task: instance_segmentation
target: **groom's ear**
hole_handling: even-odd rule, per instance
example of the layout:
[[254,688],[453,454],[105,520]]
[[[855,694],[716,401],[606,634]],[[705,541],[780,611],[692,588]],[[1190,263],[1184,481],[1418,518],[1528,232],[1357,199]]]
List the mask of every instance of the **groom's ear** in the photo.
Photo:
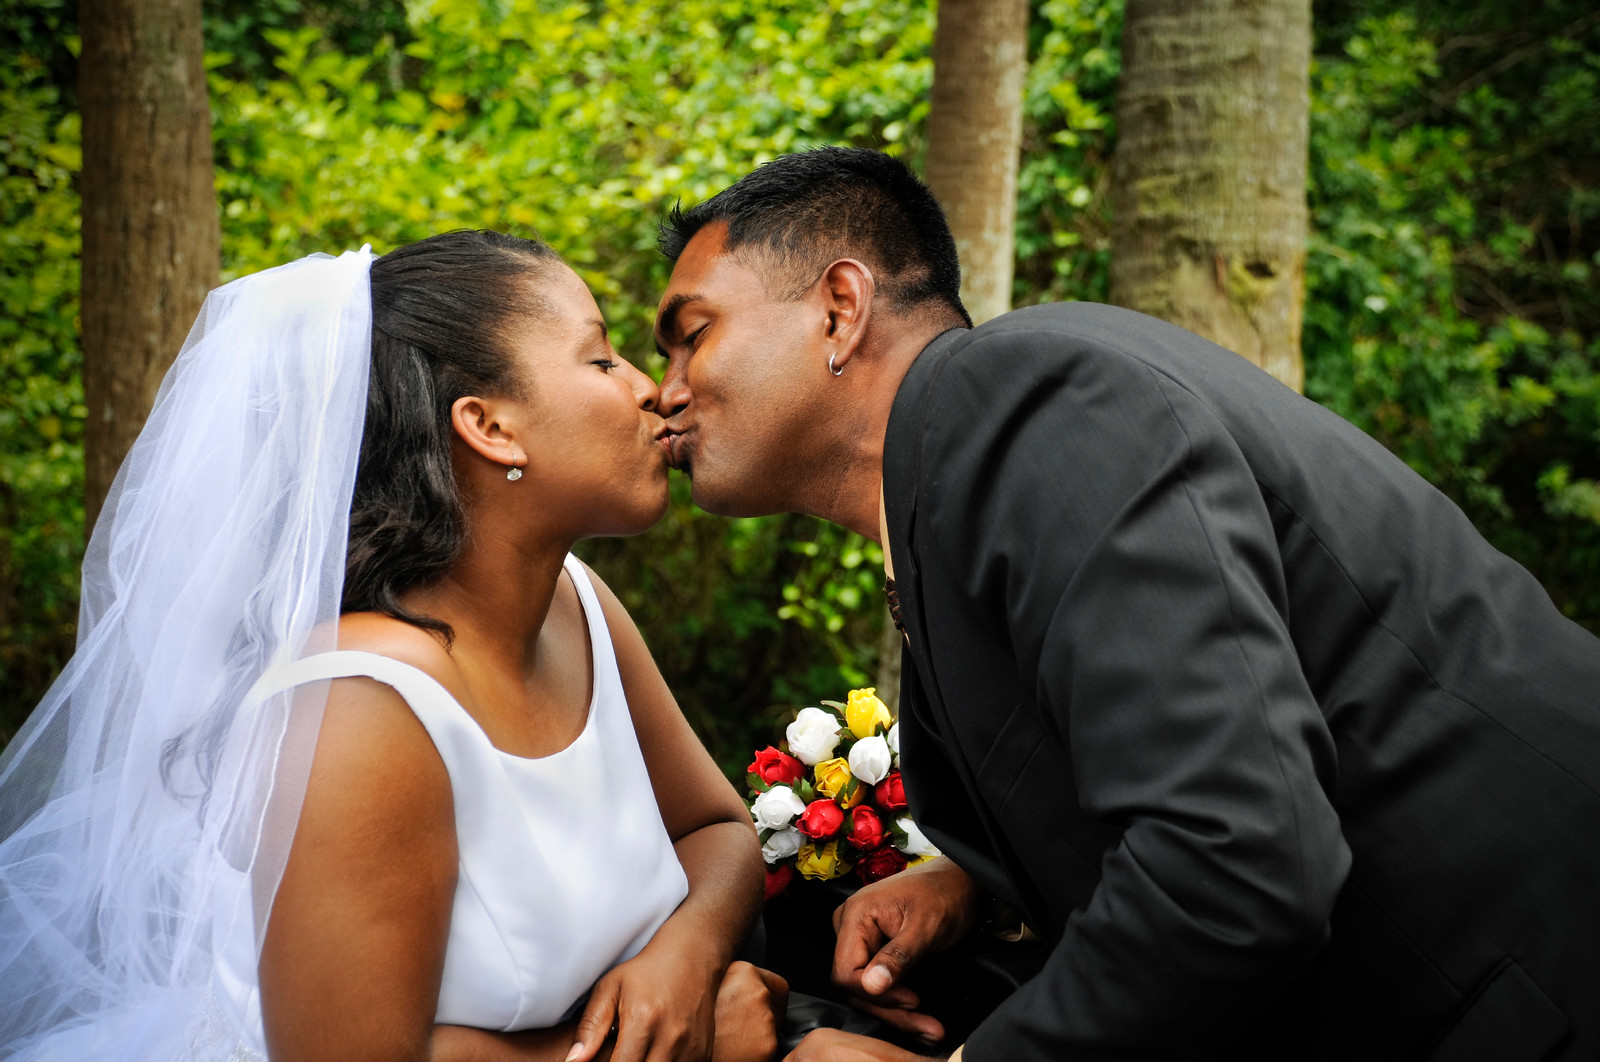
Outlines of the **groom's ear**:
[[464,396],[456,400],[451,406],[451,423],[457,437],[469,448],[486,459],[500,466],[522,465],[526,463],[526,456],[515,434],[509,407],[505,403],[474,396]]
[[872,311],[875,288],[875,279],[869,267],[856,259],[839,259],[830,264],[824,271],[819,281],[827,315],[825,342],[835,368],[842,370],[861,343]]

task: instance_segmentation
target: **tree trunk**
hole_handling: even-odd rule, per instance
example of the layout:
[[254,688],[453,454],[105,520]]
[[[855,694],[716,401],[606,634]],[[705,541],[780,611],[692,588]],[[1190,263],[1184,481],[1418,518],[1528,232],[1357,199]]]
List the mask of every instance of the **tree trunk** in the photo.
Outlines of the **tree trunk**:
[[1310,28],[1310,0],[1128,0],[1123,30],[1122,67],[1118,89],[1110,300],[1120,305],[1166,319],[1240,353],[1298,391],[1304,381],[1300,347],[1307,224]]
[[83,144],[81,325],[87,419],[85,434],[86,522],[91,529],[114,476],[148,414],[161,379],[182,345],[207,291],[218,283],[220,235],[214,188],[210,109],[204,73],[200,0],[81,0],[79,18],[82,43],[79,81]]
[[982,322],[1010,310],[1014,260],[1014,232],[1021,139],[1023,82],[1027,63],[1028,0],[939,0],[933,53],[934,71],[928,129],[926,179],[947,214],[963,268],[962,299],[976,322]]
[[[1023,82],[1027,65],[1028,0],[939,0],[933,52],[934,75],[931,93],[925,178],[947,216],[962,266],[961,299],[977,324],[1009,311],[1014,265],[1014,235],[1022,123]],[[878,694],[893,711],[898,711],[902,641],[885,609],[884,630],[879,647]]]

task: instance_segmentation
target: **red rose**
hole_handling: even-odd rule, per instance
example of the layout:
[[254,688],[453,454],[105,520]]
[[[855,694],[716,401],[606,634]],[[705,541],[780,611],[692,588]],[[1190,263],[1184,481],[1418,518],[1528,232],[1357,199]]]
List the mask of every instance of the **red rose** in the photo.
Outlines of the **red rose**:
[[767,748],[756,752],[754,761],[747,769],[747,773],[754,774],[768,785],[783,784],[788,785],[800,780],[804,774],[804,766],[800,761],[769,745]]
[[877,847],[884,840],[885,830],[883,824],[877,813],[865,805],[856,807],[851,810],[847,839],[852,846],[862,850],[869,850]]
[[868,884],[897,873],[907,866],[907,859],[891,845],[883,846],[860,857],[855,867],[855,871],[862,881]]
[[814,839],[820,840],[831,836],[841,828],[844,820],[844,813],[832,799],[819,799],[810,803],[796,821],[796,826],[802,834]]
[[875,797],[878,804],[887,811],[904,811],[908,806],[901,778],[901,773],[897,770],[889,773],[875,788]]
[[786,863],[776,866],[766,866],[764,889],[764,902],[770,900],[783,893],[794,876],[795,870],[791,864]]

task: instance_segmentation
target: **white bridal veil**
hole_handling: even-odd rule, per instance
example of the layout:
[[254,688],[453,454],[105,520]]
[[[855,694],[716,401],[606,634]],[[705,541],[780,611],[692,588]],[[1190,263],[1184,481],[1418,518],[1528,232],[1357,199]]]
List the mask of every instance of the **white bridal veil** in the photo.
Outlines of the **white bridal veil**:
[[0,1059],[246,1059],[259,1049],[246,1014],[258,946],[300,810],[325,696],[325,684],[260,701],[245,696],[262,672],[276,663],[335,648],[350,505],[363,426],[371,347],[370,251],[317,255],[229,283],[210,295],[114,485],[86,550],[77,653],[0,758]]

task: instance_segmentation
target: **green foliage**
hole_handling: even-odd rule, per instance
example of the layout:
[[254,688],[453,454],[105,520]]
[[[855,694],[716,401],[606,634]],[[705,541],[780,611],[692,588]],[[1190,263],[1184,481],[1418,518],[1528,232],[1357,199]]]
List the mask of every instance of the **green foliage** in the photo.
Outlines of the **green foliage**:
[[780,676],[779,688],[791,691],[786,700],[815,701],[812,682],[841,681],[849,688],[870,685],[878,661],[874,625],[863,621],[868,617],[881,623],[883,612],[883,550],[876,544],[826,522],[808,521],[813,537],[788,543],[787,549],[798,557],[792,578],[782,588],[783,605],[776,610],[779,620],[793,620],[803,630],[816,632],[837,665],[837,677],[827,674],[808,676],[798,686],[787,676]]
[[[935,0],[409,0],[205,0],[225,279],[311,252],[372,244],[376,250],[466,225],[542,235],[591,283],[625,355],[659,373],[648,326],[668,269],[654,249],[655,223],[677,198],[696,202],[775,154],[822,142],[886,147],[917,163],[923,152]],[[1512,8],[1482,0],[1377,5],[1368,0],[1328,0],[1317,7],[1306,350],[1309,393],[1365,428],[1464,505],[1489,538],[1537,572],[1569,615],[1600,629],[1600,111],[1600,19],[1575,0]],[[82,400],[75,330],[78,244],[73,9],[63,0],[0,0],[0,299],[0,739],[34,702],[71,647],[81,533]],[[786,708],[872,680],[883,617],[876,546],[806,517],[727,521],[695,510],[678,478],[667,519],[643,537],[586,543],[582,550],[632,611],[689,717],[735,776]],[[1033,5],[1017,232],[1016,302],[1105,298],[1109,257],[1110,158],[1123,0],[1039,0]]]
[[660,668],[692,723],[732,778],[741,776],[752,749],[770,743],[782,716],[800,704],[818,704],[818,696],[870,682],[882,619],[881,554],[874,545],[826,523],[802,516],[726,520],[706,514],[689,504],[687,480],[674,476],[672,505],[662,523],[638,538],[592,540],[577,550],[605,579],[639,624]]
[[403,58],[392,46],[394,41],[410,39],[405,5],[380,0],[203,0],[205,46],[214,63],[235,80],[257,81],[277,75],[274,60],[278,53],[267,37],[274,31],[283,32],[312,26],[321,37],[346,54],[359,55],[376,54],[382,48],[385,61],[377,67],[389,82],[397,85],[402,77]]
[[[705,198],[764,159],[814,143],[845,142],[894,147],[919,112],[929,79],[930,5],[729,1],[481,4],[476,0],[438,0],[411,5],[405,42],[386,35],[367,54],[342,53],[316,26],[262,31],[280,75],[266,80],[235,80],[219,56],[212,78],[228,277],[313,250],[372,242],[377,252],[453,226],[483,226],[537,233],[564,254],[596,291],[624,350],[649,365],[648,325],[667,271],[654,246],[654,224],[674,201]],[[414,72],[398,86],[382,73],[400,51]]]
[[[846,142],[915,152],[931,71],[932,3],[847,0],[823,6],[791,0],[598,0],[589,4],[546,0],[417,0],[397,19],[394,5],[283,0],[206,0],[206,27],[226,280],[316,250],[335,251],[370,241],[378,252],[453,227],[489,227],[538,235],[554,245],[596,290],[621,350],[646,368],[661,369],[648,337],[654,304],[669,271],[655,249],[655,223],[675,200],[707,197],[761,161],[810,144]],[[586,543],[583,551],[628,603],[690,716],[726,765],[742,767],[751,740],[768,738],[771,712],[862,681],[873,671],[883,608],[877,589],[878,555],[858,539],[806,518],[724,521],[692,508],[680,481],[667,520],[639,540]],[[47,450],[44,473],[74,478],[46,504],[37,491],[18,501],[8,574],[14,593],[40,585],[71,606],[81,542],[61,531],[81,528],[81,452]],[[17,325],[29,346],[69,357],[76,248],[59,245],[76,227],[71,201],[48,240],[11,228],[33,256],[71,274],[55,289],[13,269],[17,291],[36,301],[61,296],[66,333],[29,318]],[[82,445],[76,363],[52,366],[69,387],[42,390],[61,407],[64,446]],[[28,675],[2,679],[22,711],[37,698],[58,657]],[[41,185],[6,198],[31,216],[54,210]],[[31,40],[48,41],[69,19],[46,25],[30,12]],[[15,634],[22,658],[47,640],[30,627]],[[54,550],[50,564],[19,546],[43,535]],[[27,84],[47,96],[52,83],[70,84],[71,72]],[[78,507],[61,519],[50,514],[57,503]],[[67,112],[51,95],[55,123]],[[52,628],[71,634],[70,614]]]
[[1600,117],[1592,106],[1600,86],[1600,19],[1580,3],[1554,3],[1520,12],[1473,4],[1426,7],[1378,18],[1349,17],[1324,28],[1322,57],[1313,72],[1312,211],[1305,341],[1308,393],[1365,429],[1459,502],[1490,540],[1534,571],[1568,615],[1600,631],[1600,292],[1594,278],[1600,255]]
[[54,34],[64,26],[59,5],[25,9],[9,6],[0,10],[0,32],[21,45],[0,63],[0,250],[5,266],[0,278],[0,546],[0,745],[6,740],[72,650],[77,607],[77,570],[83,546],[83,429],[85,417],[76,331],[80,208],[72,180],[81,163],[77,116],[66,109],[50,73],[60,45]]
[[1114,132],[1113,99],[1120,68],[1119,43],[1124,0],[1043,0],[1036,8],[1030,29],[1030,66],[1025,83],[1023,156],[1019,173],[1014,304],[1070,300],[1105,301],[1109,285],[1111,148]]
[[[649,326],[669,269],[655,249],[655,224],[675,200],[706,198],[763,160],[810,144],[843,142],[915,151],[930,76],[931,4],[615,0],[585,4],[438,0],[410,5],[404,32],[392,28],[366,51],[346,50],[316,22],[293,29],[262,24],[258,38],[273,50],[274,76],[262,78],[237,55],[214,57],[212,79],[227,278],[315,250],[373,244],[377,252],[452,227],[487,227],[540,235],[564,255],[596,292],[622,352],[659,374]],[[668,518],[640,539],[588,543],[582,551],[627,603],[690,718],[727,767],[741,770],[752,742],[767,740],[776,712],[871,679],[883,615],[880,554],[854,537],[804,517],[729,522],[695,510],[679,482]]]

